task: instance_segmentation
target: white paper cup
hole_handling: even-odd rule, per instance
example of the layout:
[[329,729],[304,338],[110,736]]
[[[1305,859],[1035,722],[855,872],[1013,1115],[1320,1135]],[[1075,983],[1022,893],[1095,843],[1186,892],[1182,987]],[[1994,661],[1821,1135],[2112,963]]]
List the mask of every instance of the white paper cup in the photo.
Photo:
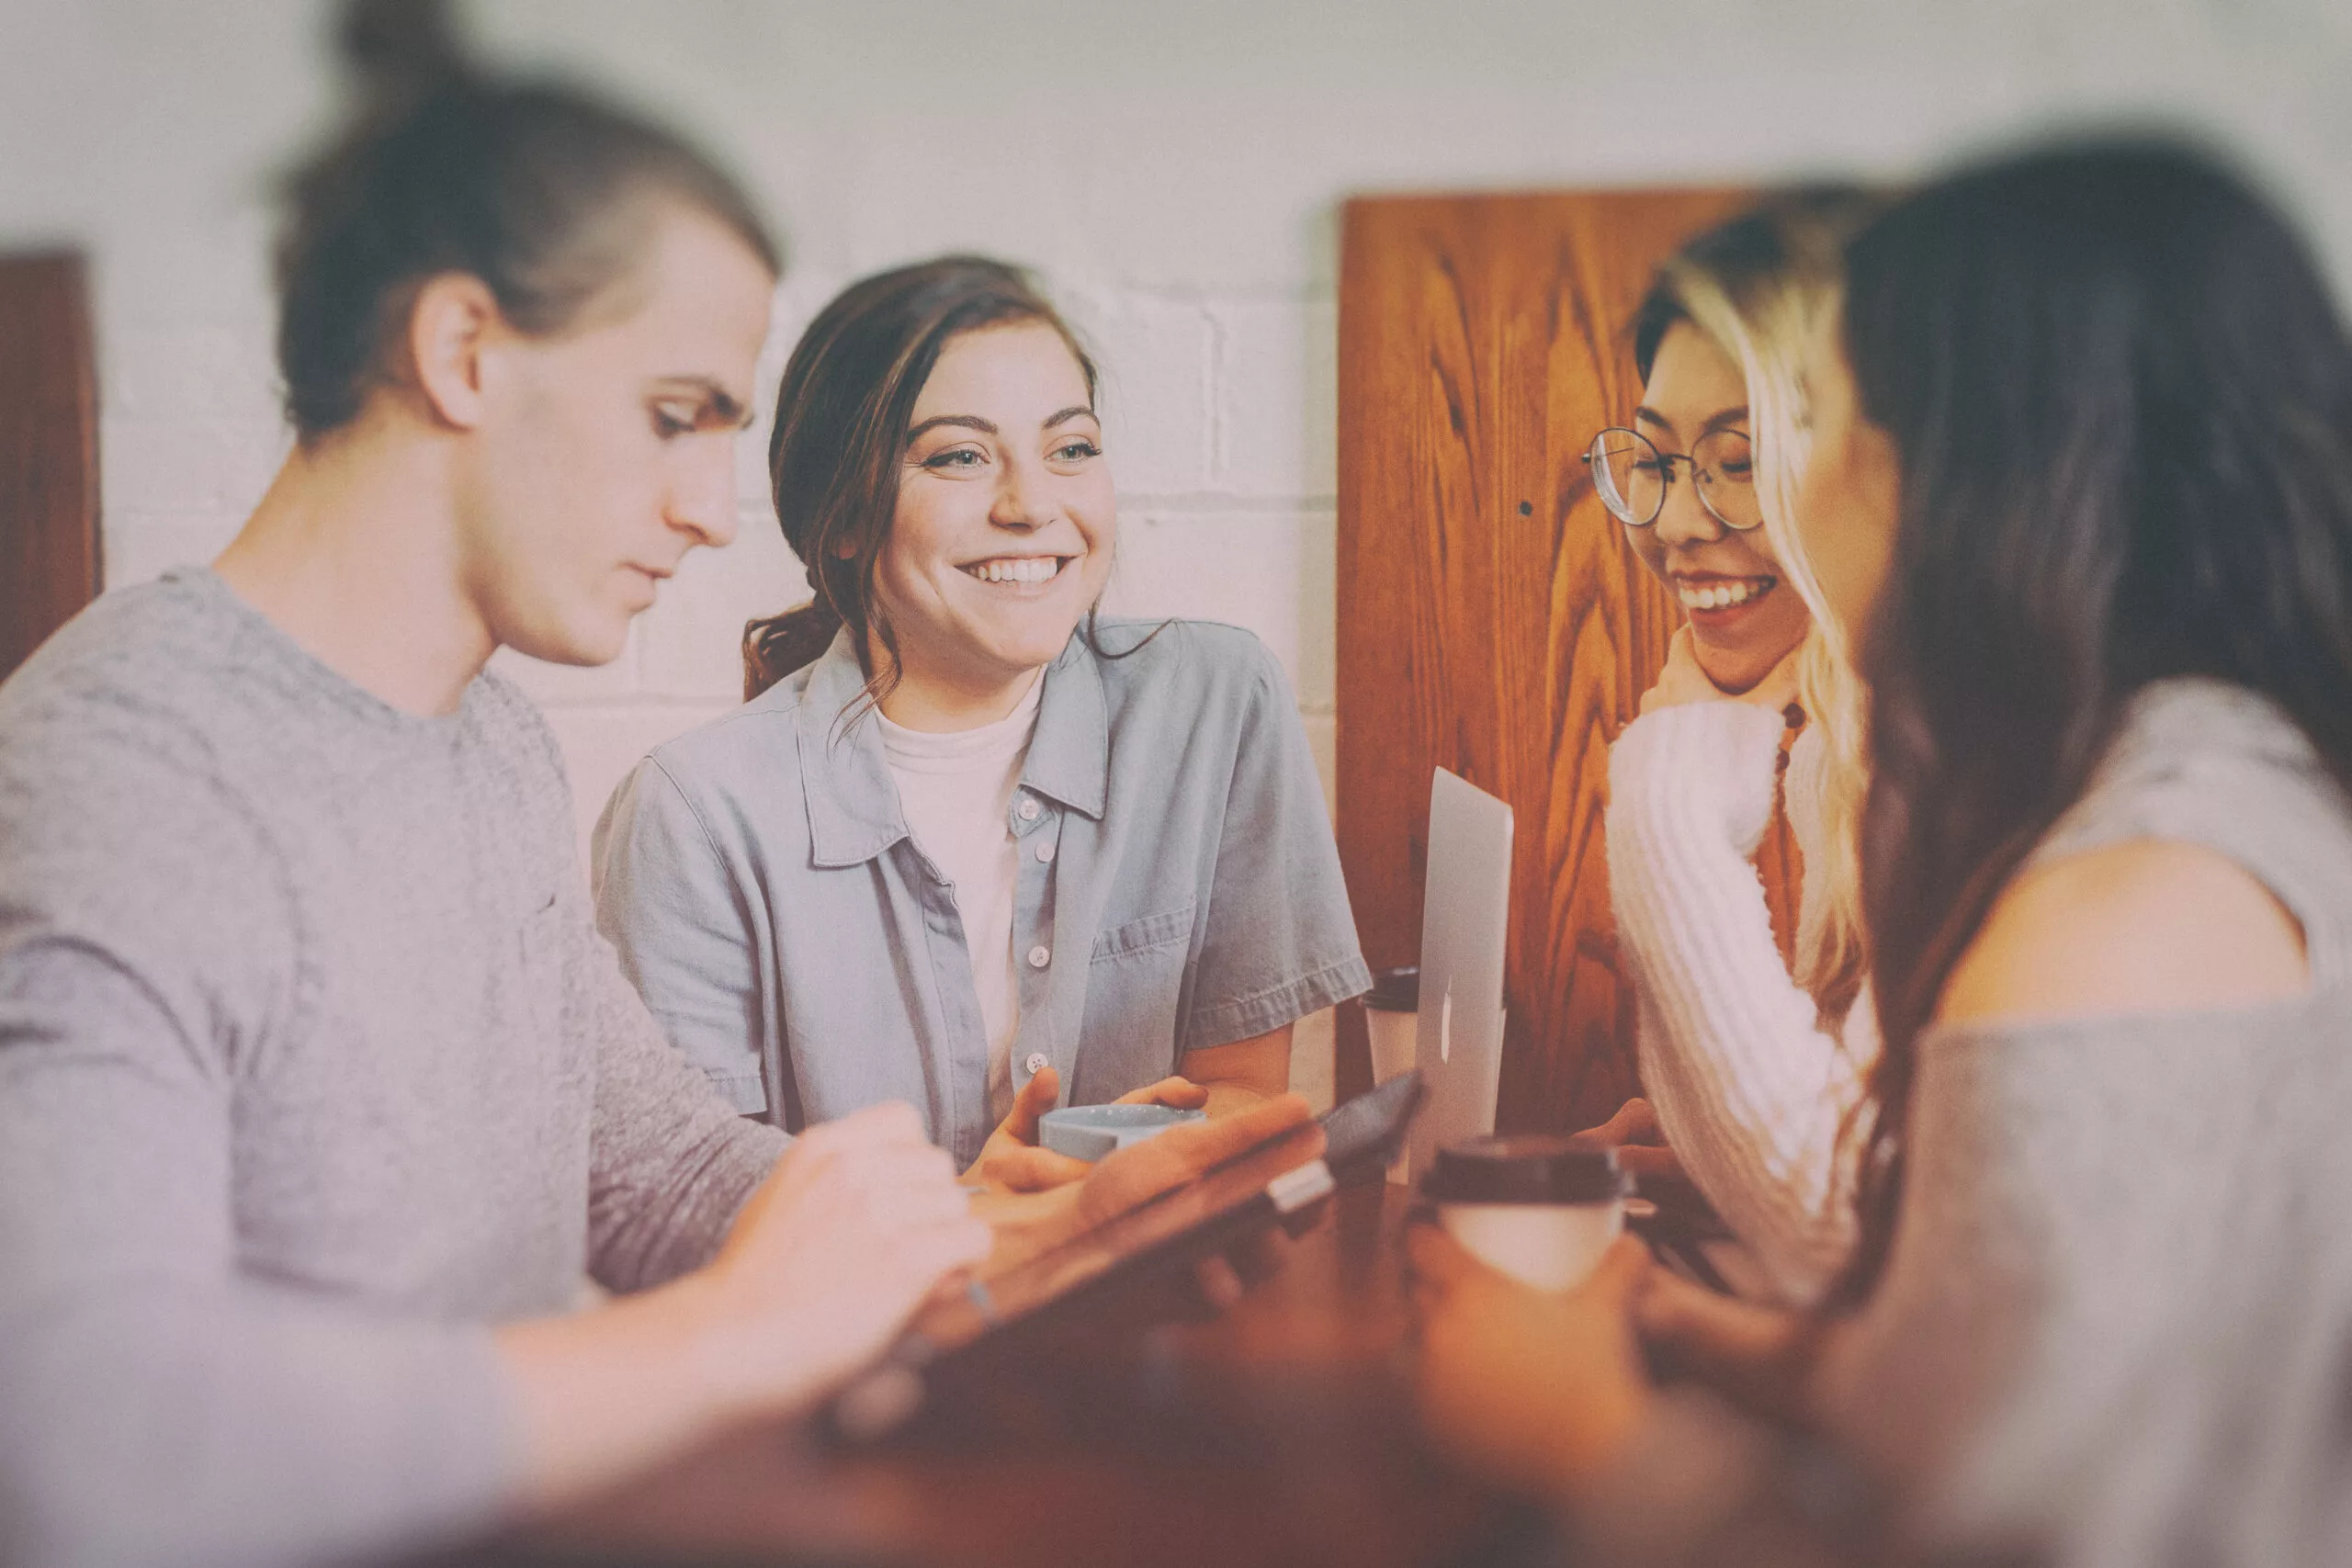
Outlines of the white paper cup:
[[1622,1201],[1583,1204],[1442,1204],[1437,1209],[1442,1226],[1469,1251],[1491,1266],[1541,1291],[1565,1292],[1585,1281],[1624,1225]]
[[1387,1010],[1367,1007],[1366,1014],[1375,1086],[1387,1082],[1416,1066],[1418,1012]]
[[1421,1188],[1434,1204],[1441,1226],[1467,1250],[1490,1266],[1538,1290],[1562,1292],[1583,1283],[1623,1228],[1624,1198],[1631,1182],[1618,1168],[1613,1147],[1579,1139],[1518,1135],[1469,1140],[1442,1147]]

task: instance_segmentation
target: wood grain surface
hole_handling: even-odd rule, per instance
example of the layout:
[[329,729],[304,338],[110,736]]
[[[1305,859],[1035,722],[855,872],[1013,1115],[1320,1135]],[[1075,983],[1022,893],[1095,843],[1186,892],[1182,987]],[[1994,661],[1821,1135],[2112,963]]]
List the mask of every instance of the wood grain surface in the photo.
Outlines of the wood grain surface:
[[77,254],[51,254],[0,258],[0,679],[5,679],[43,639],[96,595],[100,585],[95,378],[85,266]]
[[[1632,997],[1617,955],[1603,849],[1608,749],[1659,670],[1679,612],[1637,561],[1594,493],[1580,456],[1599,428],[1625,422],[1638,400],[1629,320],[1656,267],[1682,240],[1751,201],[1749,192],[1715,189],[1355,199],[1344,209],[1339,350],[1338,838],[1365,952],[1375,969],[1417,960],[1430,768],[1442,765],[1512,803],[1517,821],[1507,996],[1510,1010],[1497,1123],[1504,1130],[1573,1130],[1600,1122],[1636,1089]],[[1343,1009],[1338,1089],[1343,1097],[1370,1084],[1360,1009]],[[1790,846],[1783,828],[1766,854],[1780,925],[1788,930]]]

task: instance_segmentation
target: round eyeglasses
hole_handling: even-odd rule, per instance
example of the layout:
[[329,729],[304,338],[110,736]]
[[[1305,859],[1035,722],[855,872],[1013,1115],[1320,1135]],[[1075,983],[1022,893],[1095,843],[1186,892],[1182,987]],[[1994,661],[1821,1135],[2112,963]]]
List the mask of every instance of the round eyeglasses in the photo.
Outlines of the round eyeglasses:
[[1733,429],[1711,430],[1693,444],[1690,454],[1662,454],[1649,439],[1634,430],[1612,427],[1600,432],[1582,458],[1592,472],[1596,490],[1610,513],[1630,527],[1649,527],[1660,515],[1675,477],[1674,466],[1680,463],[1690,468],[1697,496],[1708,513],[1726,527],[1742,533],[1760,526],[1763,517],[1754,482],[1750,436]]

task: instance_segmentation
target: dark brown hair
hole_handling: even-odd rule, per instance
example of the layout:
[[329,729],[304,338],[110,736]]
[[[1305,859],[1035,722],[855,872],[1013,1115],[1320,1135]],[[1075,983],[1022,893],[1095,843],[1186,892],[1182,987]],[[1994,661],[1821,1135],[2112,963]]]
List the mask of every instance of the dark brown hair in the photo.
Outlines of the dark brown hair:
[[1066,322],[1019,268],[984,257],[951,255],[879,274],[851,286],[821,310],[795,347],[782,378],[768,458],[774,499],[784,537],[804,565],[813,601],[778,615],[747,623],[743,636],[746,700],[820,657],[843,626],[849,626],[874,699],[880,700],[888,673],[870,665],[870,638],[896,656],[896,640],[874,592],[876,564],[894,522],[900,464],[913,408],[945,344],[959,333],[1014,322],[1039,321],[1053,327],[1069,345],[1092,398],[1097,390],[1097,368]]
[[779,251],[741,189],[707,156],[667,131],[560,85],[503,81],[472,68],[455,40],[444,0],[356,0],[343,12],[340,50],[357,80],[360,100],[345,134],[288,180],[288,219],[276,253],[281,304],[277,347],[287,416],[305,444],[351,423],[375,389],[399,377],[401,344],[417,289],[435,274],[465,273],[482,280],[514,326],[532,334],[558,333],[643,259],[658,196],[684,202],[717,219],[776,272]]
[[1900,466],[1899,519],[1886,581],[1858,651],[1871,694],[1871,780],[1861,835],[1865,903],[1883,1040],[1861,1178],[1861,1244],[1839,1295],[1863,1295],[1883,1267],[1897,1220],[1918,1042],[1951,971],[2006,882],[2086,783],[2136,692],[2165,676],[2213,676],[2268,696],[2300,725],[2334,776],[2352,790],[2352,349],[2315,262],[2275,207],[2206,153],[2165,142],[2140,141],[2046,150],[1939,180],[1893,209],[1849,245],[1842,335],[1862,415],[1890,436]]
[[1747,312],[1753,298],[1784,283],[1792,274],[1830,269],[1843,243],[1885,204],[1885,197],[1862,186],[1825,182],[1785,190],[1688,240],[1658,269],[1635,310],[1630,329],[1637,373],[1646,384],[1665,336],[1674,324],[1690,320],[1690,307],[1683,294],[1682,278],[1695,272],[1714,282],[1735,307]]

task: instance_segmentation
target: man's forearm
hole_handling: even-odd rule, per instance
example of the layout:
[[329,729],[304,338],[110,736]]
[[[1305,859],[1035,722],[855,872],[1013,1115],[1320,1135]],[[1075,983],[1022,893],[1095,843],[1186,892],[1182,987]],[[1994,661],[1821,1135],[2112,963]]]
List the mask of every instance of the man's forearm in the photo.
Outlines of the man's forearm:
[[[494,1337],[519,1406],[525,1446],[525,1492],[517,1506],[530,1512],[576,1500],[695,1442],[737,1415],[744,1371],[729,1353],[728,1337],[705,1278],[698,1275],[575,1315],[522,1322],[501,1328]],[[773,1412],[789,1407],[789,1398],[766,1407]]]

